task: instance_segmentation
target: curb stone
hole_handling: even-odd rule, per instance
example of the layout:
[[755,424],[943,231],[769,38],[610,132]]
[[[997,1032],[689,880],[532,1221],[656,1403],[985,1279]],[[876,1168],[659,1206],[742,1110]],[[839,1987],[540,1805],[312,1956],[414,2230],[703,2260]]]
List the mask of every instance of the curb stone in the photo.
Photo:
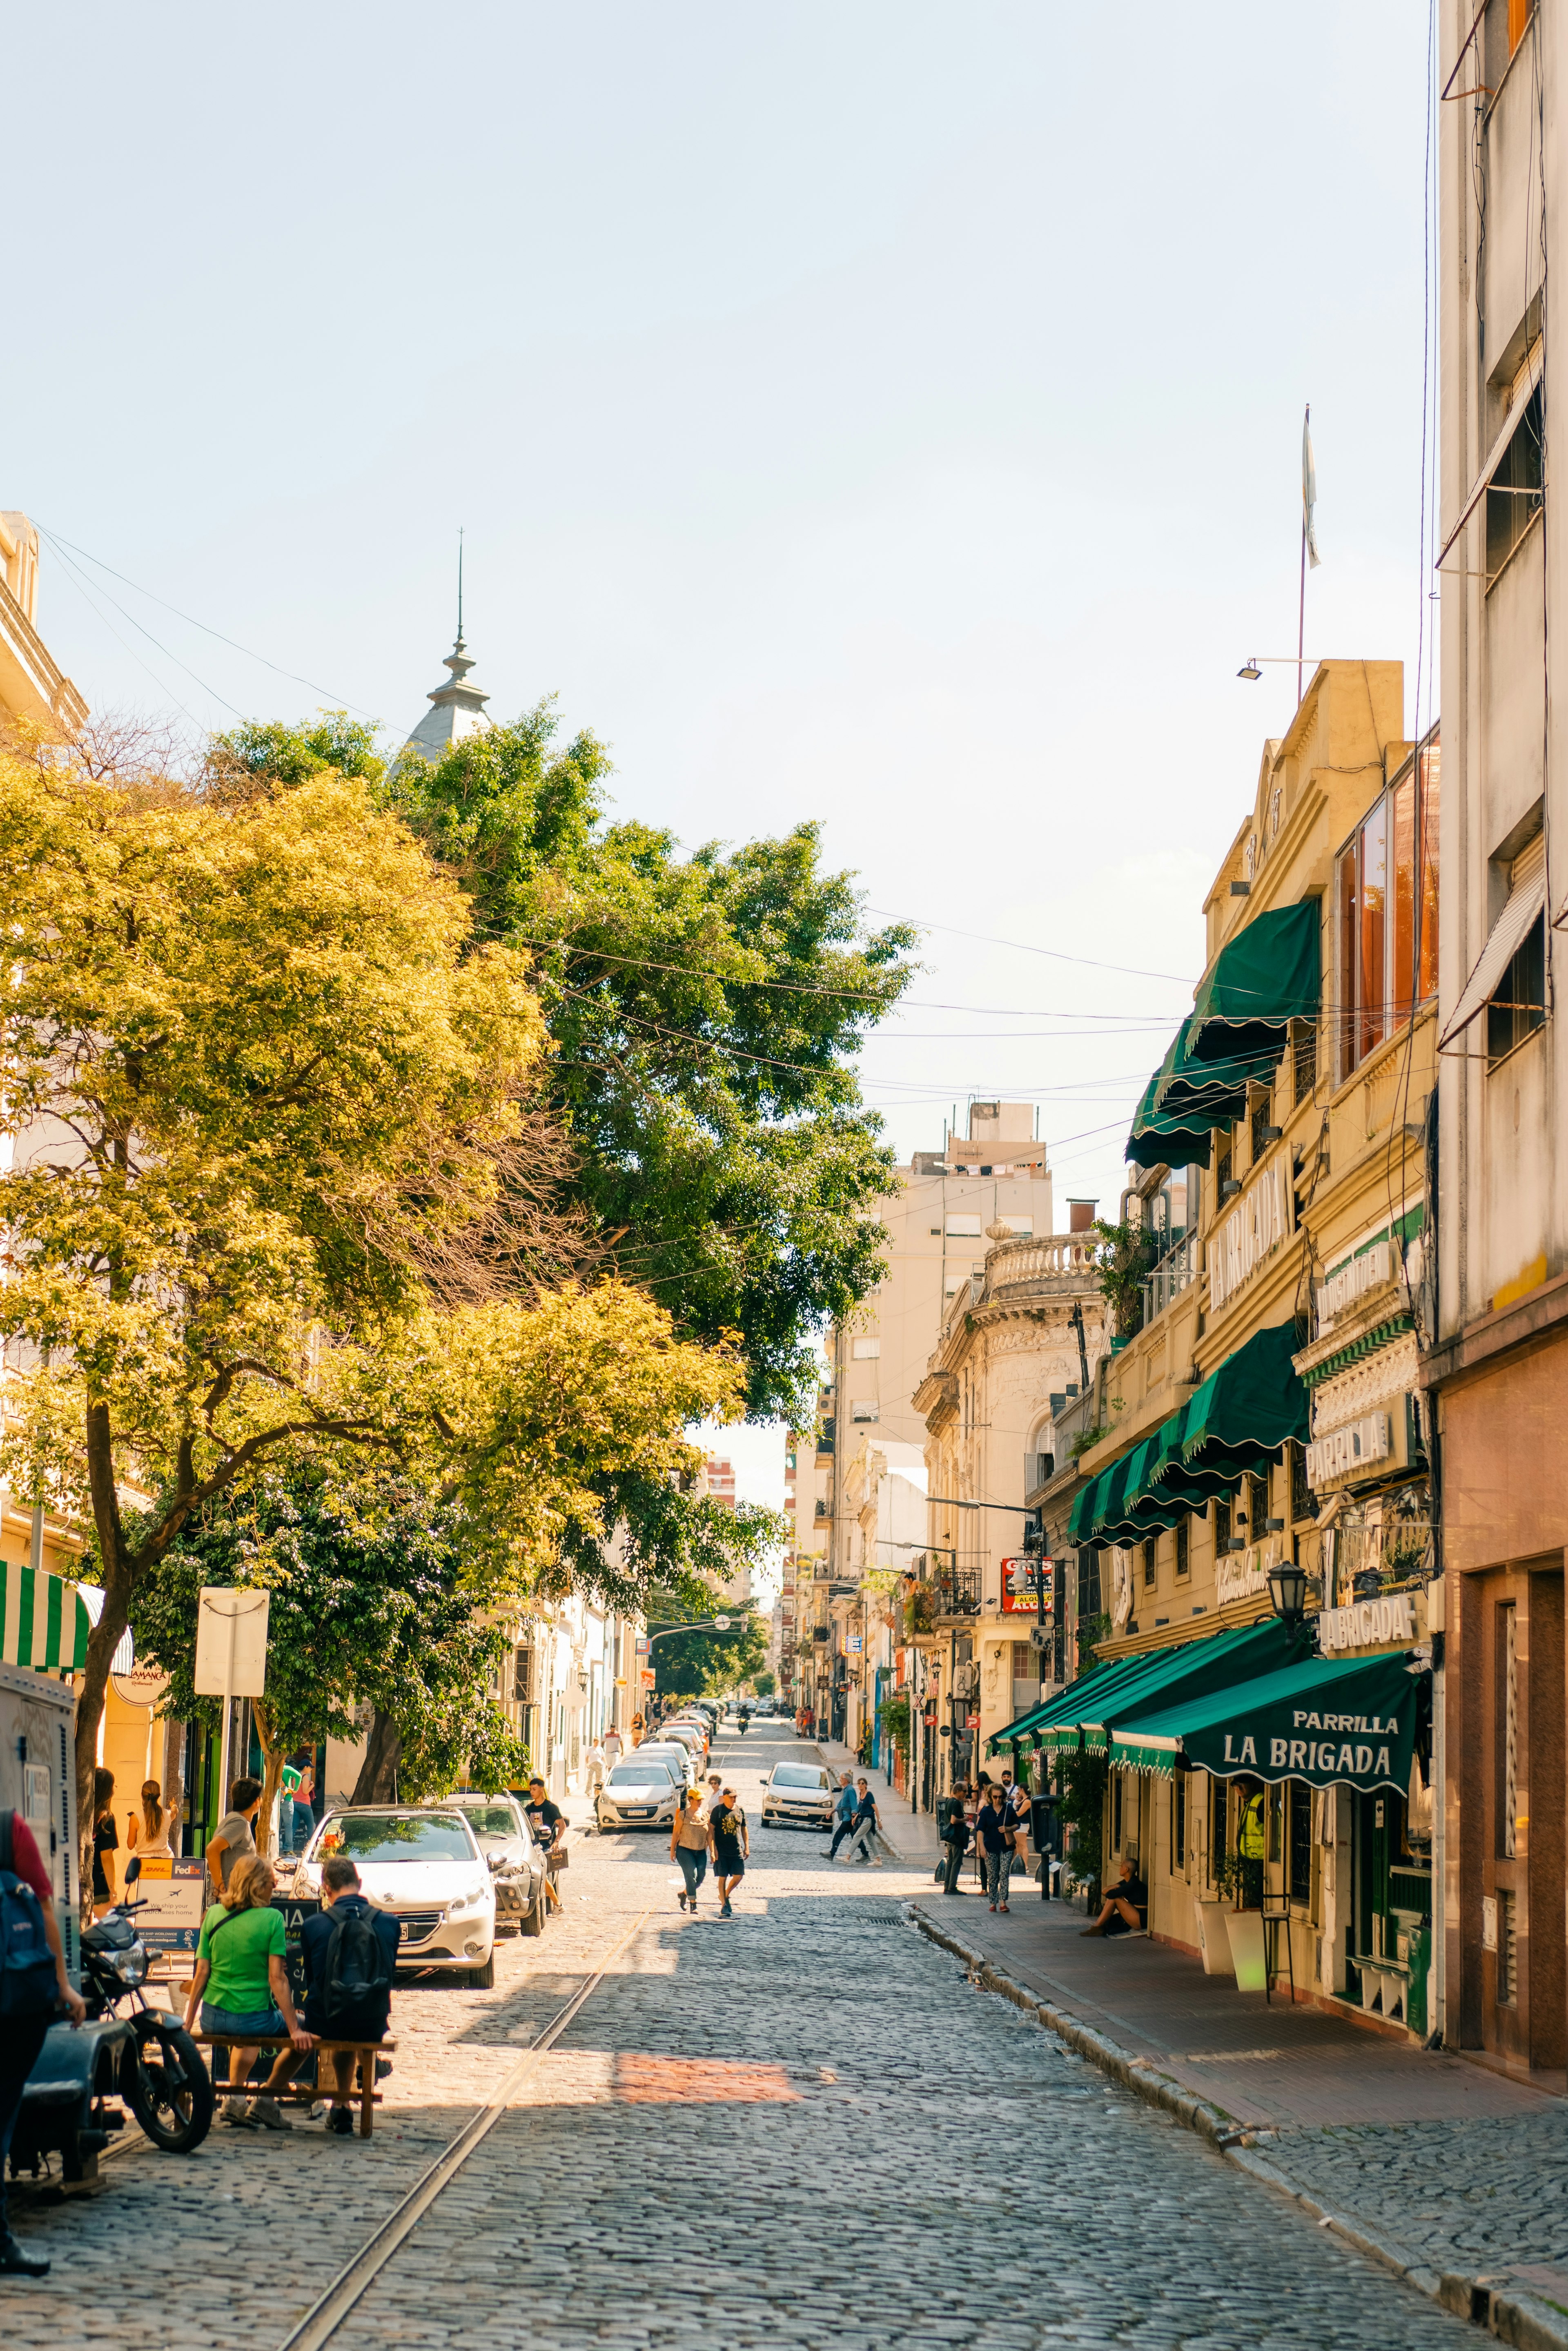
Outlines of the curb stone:
[[1437,2273],[1396,2241],[1325,2207],[1291,2179],[1287,2172],[1243,2144],[1244,2126],[1214,2104],[1197,2095],[1068,2011],[1058,2009],[930,1919],[915,1903],[904,1905],[904,1917],[927,1938],[965,1961],[976,1981],[1031,2014],[1069,2047],[1117,2079],[1145,2102],[1170,2114],[1209,2141],[1227,2160],[1257,2181],[1288,2196],[1333,2234],[1406,2280],[1412,2286],[1455,2314],[1479,2325],[1520,2351],[1568,2351],[1568,2314],[1524,2290],[1500,2290],[1453,2273]]

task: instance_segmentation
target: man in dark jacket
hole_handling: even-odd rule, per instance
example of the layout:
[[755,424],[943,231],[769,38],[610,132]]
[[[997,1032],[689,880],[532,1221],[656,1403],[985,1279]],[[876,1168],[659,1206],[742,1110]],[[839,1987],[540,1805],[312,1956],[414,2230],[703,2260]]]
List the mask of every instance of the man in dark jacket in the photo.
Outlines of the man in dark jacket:
[[[350,1916],[367,1917],[382,1947],[387,1976],[392,1978],[402,1931],[398,1918],[372,1907],[361,1892],[358,1868],[346,1855],[328,1857],[322,1867],[322,1910],[302,1923],[301,1944],[307,1991],[303,2020],[307,2031],[321,2038],[330,2037],[325,2009],[330,1944],[336,1928]],[[353,2053],[346,2051],[331,2054],[336,2086],[327,2126],[333,2135],[349,2136],[353,2132],[352,2100]],[[381,2013],[362,2020],[365,2039],[383,2037],[390,2017],[390,1992],[379,2003]]]

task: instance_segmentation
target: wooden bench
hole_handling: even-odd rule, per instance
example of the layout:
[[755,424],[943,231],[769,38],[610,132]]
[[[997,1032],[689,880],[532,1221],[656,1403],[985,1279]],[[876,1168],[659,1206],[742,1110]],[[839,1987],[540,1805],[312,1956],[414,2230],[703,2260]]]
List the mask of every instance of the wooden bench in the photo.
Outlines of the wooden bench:
[[[316,2041],[313,2052],[297,2052],[302,2065],[313,2054],[316,2062],[314,2084],[295,2086],[292,2082],[278,2089],[255,2093],[246,2085],[229,2085],[227,2095],[267,2095],[284,2104],[313,2105],[319,2097],[336,2095],[335,2077],[323,2085],[320,2059],[339,2053],[352,2053],[358,2064],[359,2136],[367,2138],[372,2135],[373,2108],[383,2102],[375,2086],[375,2059],[394,2051],[398,2043],[391,2038],[370,2043],[322,2038]],[[199,2045],[231,2051],[245,2048],[292,2050],[294,2045],[287,2034],[212,2034],[201,2031],[192,2036]]]

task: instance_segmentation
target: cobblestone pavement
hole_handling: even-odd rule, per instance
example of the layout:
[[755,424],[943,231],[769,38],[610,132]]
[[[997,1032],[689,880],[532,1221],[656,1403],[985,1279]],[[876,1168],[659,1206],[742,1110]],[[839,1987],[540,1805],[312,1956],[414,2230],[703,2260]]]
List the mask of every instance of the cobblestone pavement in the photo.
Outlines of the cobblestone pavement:
[[[98,2198],[19,2215],[27,2237],[57,2258],[49,2281],[0,2284],[0,2337],[10,2351],[72,2351],[76,2345],[274,2346],[628,1924],[652,1914],[467,2167],[421,2221],[334,2339],[348,2346],[723,2346],[1030,2351],[1039,2345],[1417,2350],[1474,2339],[1461,2323],[1313,2226],[1304,2214],[1063,2049],[905,1924],[902,1905],[929,1874],[823,1866],[811,1833],[758,1832],[734,1921],[682,1917],[663,1840],[579,1839],[564,1885],[569,1909],[541,1940],[501,1946],[496,1991],[409,1990],[397,2000],[398,2064],[373,2140],[331,2141],[316,2126],[275,2138],[217,2129],[194,2158],[127,2150]],[[758,1773],[774,1754],[753,1736],[719,1752],[755,1818]]]

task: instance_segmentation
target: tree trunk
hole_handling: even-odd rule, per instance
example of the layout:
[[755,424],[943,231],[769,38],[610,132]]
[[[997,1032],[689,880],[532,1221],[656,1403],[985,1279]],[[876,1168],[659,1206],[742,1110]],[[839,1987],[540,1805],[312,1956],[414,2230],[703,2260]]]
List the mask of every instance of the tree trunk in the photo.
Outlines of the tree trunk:
[[263,1792],[257,1813],[257,1851],[270,1860],[276,1857],[272,1828],[273,1806],[280,1786],[284,1758],[284,1749],[275,1744],[268,1710],[263,1698],[253,1701],[253,1715],[264,1759]]
[[350,1800],[353,1804],[388,1802],[394,1799],[397,1769],[401,1754],[401,1737],[390,1716],[376,1708],[362,1762]]

